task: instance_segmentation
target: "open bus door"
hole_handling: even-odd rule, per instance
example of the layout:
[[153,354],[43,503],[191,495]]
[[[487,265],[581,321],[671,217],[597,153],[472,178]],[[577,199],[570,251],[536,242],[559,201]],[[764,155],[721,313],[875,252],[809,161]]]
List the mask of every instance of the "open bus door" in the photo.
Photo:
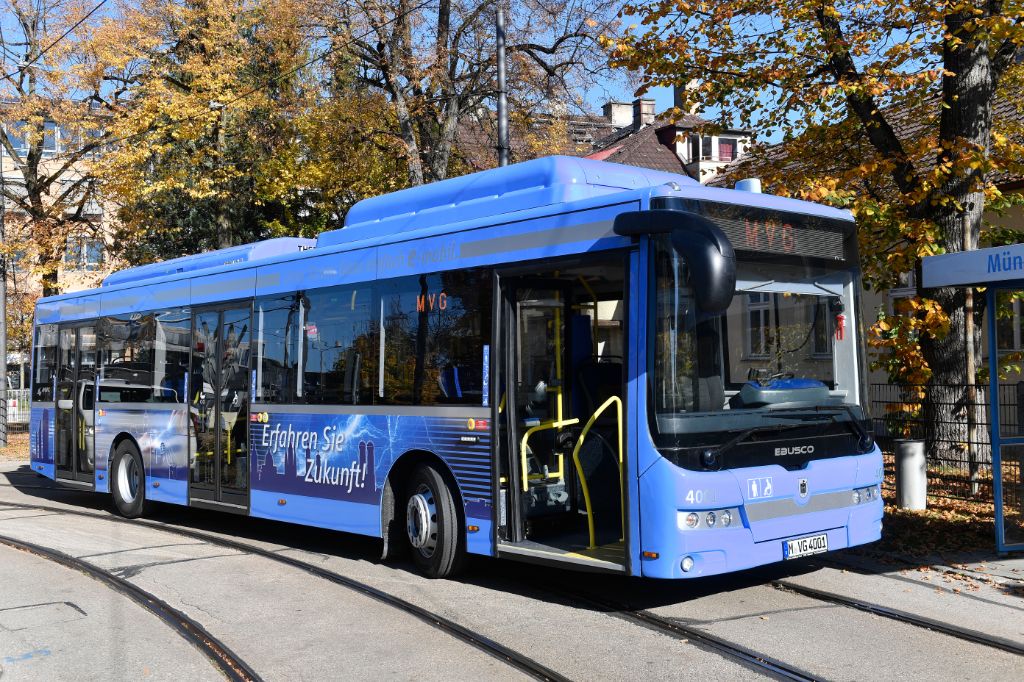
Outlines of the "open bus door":
[[55,476],[63,482],[93,485],[95,473],[94,440],[94,398],[96,371],[96,335],[94,326],[61,326],[59,330],[55,415]]
[[623,524],[625,358],[624,261],[606,259],[594,264],[567,263],[564,268],[531,275],[509,271],[499,278],[499,356],[496,360],[499,469],[499,554],[573,563],[615,571],[625,571]]

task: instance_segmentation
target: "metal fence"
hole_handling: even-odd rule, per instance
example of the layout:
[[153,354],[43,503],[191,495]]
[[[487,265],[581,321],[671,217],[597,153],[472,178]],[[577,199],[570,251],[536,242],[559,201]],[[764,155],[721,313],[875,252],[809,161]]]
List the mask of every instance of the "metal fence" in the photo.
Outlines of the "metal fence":
[[[905,438],[925,441],[928,455],[929,494],[950,498],[989,501],[993,500],[993,482],[990,439],[990,394],[987,385],[978,385],[976,404],[967,405],[965,386],[948,386],[949,401],[935,400],[938,410],[928,413],[920,399],[921,389],[930,390],[936,396],[935,387],[905,386],[889,384],[871,384],[870,389],[870,409],[876,437],[886,455],[887,474],[894,468],[893,450],[896,439]],[[1024,382],[998,387],[1001,434],[1008,436],[1024,435]],[[1016,481],[1020,479],[1020,462],[1003,448],[1004,480]],[[1020,487],[1005,487],[1004,493],[1006,505],[1020,504]],[[973,439],[968,439],[967,422],[968,411],[973,411],[977,428]]]
[[30,418],[30,402],[29,389],[9,389],[6,391],[7,401],[7,422],[9,431],[23,431],[28,429]]

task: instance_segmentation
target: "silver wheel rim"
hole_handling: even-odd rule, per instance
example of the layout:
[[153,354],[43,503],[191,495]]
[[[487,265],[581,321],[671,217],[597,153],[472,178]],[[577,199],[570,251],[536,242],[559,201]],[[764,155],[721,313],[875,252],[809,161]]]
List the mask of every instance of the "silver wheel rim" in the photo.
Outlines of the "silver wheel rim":
[[438,532],[436,503],[434,494],[427,485],[421,483],[410,497],[407,504],[407,533],[410,545],[426,558],[430,558],[436,549]]
[[124,501],[130,503],[134,502],[138,493],[139,481],[139,471],[134,457],[127,455],[122,458],[118,473],[118,487],[119,493]]

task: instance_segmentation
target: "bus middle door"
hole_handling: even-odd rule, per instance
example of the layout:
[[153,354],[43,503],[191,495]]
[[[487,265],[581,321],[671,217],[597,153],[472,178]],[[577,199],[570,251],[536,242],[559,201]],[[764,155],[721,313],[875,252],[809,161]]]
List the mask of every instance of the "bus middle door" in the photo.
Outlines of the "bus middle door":
[[249,451],[248,432],[250,389],[251,304],[234,305],[197,311],[193,314],[192,345],[192,360],[189,387],[189,408],[194,435],[190,463],[190,503],[196,506],[212,506],[229,511],[245,512],[249,505]]

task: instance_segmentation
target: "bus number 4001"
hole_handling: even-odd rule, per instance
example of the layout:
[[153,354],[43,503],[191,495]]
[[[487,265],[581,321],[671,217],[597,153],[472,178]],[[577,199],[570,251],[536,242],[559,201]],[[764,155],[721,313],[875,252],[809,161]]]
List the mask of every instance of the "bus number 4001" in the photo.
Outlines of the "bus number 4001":
[[697,490],[691,489],[687,491],[685,498],[686,503],[699,505],[707,503],[712,505],[716,500],[715,490]]

